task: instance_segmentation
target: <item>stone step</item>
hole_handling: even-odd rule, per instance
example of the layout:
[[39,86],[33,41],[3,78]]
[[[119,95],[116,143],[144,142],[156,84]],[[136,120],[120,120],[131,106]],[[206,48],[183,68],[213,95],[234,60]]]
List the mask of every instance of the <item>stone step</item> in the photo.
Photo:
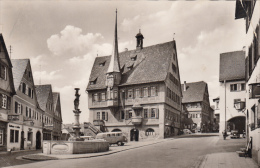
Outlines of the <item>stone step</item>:
[[245,157],[245,152],[240,151],[236,151],[236,152],[239,156],[240,157]]
[[241,151],[244,152],[246,151],[246,148],[240,148]]

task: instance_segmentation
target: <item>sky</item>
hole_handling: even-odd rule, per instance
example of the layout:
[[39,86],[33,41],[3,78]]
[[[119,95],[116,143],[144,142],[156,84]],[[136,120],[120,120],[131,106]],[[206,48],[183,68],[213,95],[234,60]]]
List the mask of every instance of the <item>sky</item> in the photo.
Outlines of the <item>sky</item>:
[[79,107],[82,112],[80,116],[80,123],[88,121],[88,102],[86,90],[92,66],[96,57],[110,55],[112,51],[115,21],[115,10],[118,9],[118,35],[119,51],[124,51],[125,47],[129,50],[135,49],[136,43],[135,35],[141,30],[144,37],[144,47],[174,40],[176,40],[181,82],[185,81],[188,82],[204,81],[208,83],[211,105],[213,105],[212,99],[218,96],[219,92],[219,57],[220,53],[242,50],[245,45],[245,23],[243,19],[235,20],[235,1],[115,1],[29,1],[14,1],[0,0],[0,33],[2,33],[8,50],[10,45],[12,46],[11,59],[22,59],[29,58],[31,63],[35,85],[44,84],[52,84],[52,88],[54,92],[60,92],[61,100],[63,123],[74,123],[74,117],[73,111],[74,107],[73,103],[75,91],[74,88],[80,88],[79,94],[81,94]]

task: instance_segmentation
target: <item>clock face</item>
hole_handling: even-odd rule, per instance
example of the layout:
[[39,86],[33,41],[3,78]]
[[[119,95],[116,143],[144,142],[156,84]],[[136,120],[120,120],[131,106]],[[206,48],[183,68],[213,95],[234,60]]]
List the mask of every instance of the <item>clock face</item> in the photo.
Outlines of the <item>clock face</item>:
[[114,84],[114,80],[113,75],[111,75],[107,77],[107,86],[109,87],[113,87]]

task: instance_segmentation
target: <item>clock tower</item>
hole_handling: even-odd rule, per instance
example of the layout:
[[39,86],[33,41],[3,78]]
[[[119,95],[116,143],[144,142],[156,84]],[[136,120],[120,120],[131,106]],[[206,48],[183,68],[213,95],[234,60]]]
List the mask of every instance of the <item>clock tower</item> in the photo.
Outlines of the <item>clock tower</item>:
[[119,60],[118,45],[117,28],[117,9],[116,12],[115,29],[114,35],[113,48],[110,62],[106,75],[107,96],[108,101],[109,100],[118,99],[118,85],[120,84],[121,78],[121,74]]

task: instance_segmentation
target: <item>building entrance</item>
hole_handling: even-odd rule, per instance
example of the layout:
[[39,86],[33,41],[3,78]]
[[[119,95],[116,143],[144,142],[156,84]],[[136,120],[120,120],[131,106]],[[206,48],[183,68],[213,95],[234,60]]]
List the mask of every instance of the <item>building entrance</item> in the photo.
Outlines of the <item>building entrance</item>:
[[246,128],[245,129],[245,125],[246,117],[244,116],[237,116],[239,117],[234,117],[228,120],[227,126],[227,130],[230,131],[234,130],[238,130],[239,135],[240,134],[243,134],[243,130],[244,132]]
[[139,141],[139,130],[135,128],[131,130],[130,133],[130,141]]
[[20,150],[24,150],[24,131],[22,131],[21,134],[21,139]]
[[36,149],[41,149],[41,133],[38,131],[36,134]]

